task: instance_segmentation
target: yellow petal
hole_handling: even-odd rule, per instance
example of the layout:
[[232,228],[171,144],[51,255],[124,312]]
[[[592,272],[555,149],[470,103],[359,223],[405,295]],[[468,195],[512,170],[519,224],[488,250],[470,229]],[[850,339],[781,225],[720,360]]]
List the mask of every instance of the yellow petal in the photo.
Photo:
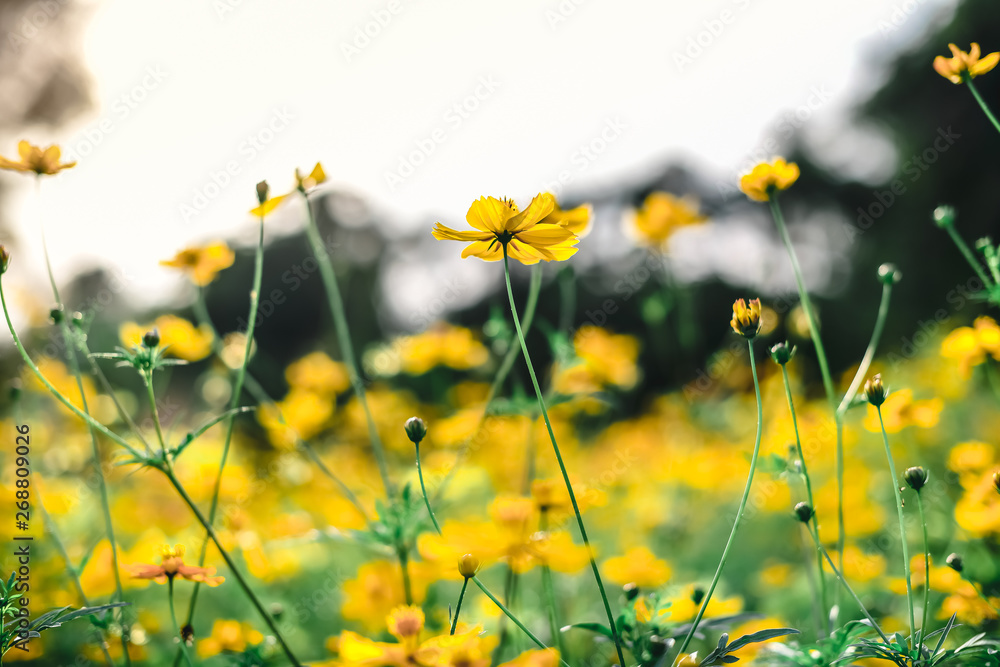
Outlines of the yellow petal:
[[485,240],[472,243],[463,250],[462,254],[462,258],[466,258],[470,256],[478,257],[486,261],[499,261],[502,257],[502,248],[500,243],[494,239],[489,241]]
[[473,227],[482,231],[498,233],[504,231],[506,221],[515,214],[508,205],[493,197],[481,197],[472,204],[466,216],[467,222]]
[[455,230],[445,226],[438,222],[435,226],[432,232],[435,239],[442,240],[471,241],[482,241],[492,239],[496,237],[491,233],[482,231],[463,231]]
[[262,204],[250,210],[250,214],[259,217],[265,216],[274,210],[278,206],[289,196],[287,194],[271,198],[266,201]]
[[308,179],[312,180],[314,184],[318,184],[322,183],[326,181],[326,175],[324,170],[320,162],[317,162],[314,168],[310,174],[309,173]]
[[529,228],[537,223],[547,216],[551,214],[555,207],[555,199],[550,193],[541,193],[536,196],[525,210],[506,221],[505,230],[512,232],[517,232]]
[[518,232],[516,239],[524,243],[537,247],[559,244],[575,237],[571,231],[564,227],[558,225],[544,224],[537,224],[524,231]]
[[995,52],[979,60],[975,65],[970,68],[970,75],[974,77],[984,74],[995,68],[1000,60],[1000,52]]

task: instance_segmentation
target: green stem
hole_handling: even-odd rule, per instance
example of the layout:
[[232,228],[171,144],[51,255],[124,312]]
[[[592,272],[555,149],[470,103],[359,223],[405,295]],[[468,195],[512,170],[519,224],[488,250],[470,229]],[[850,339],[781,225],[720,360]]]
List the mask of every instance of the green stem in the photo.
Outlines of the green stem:
[[[520,345],[515,344],[516,333],[507,340],[507,352],[490,387],[485,401],[484,410],[472,434],[465,442],[454,464],[438,487],[435,493],[435,502],[438,500],[468,454],[472,444],[489,415],[490,408],[521,352]],[[532,269],[527,301],[521,324],[522,331],[529,332],[537,306],[542,280],[542,271],[540,265],[534,265]]]
[[465,578],[457,602],[450,630],[450,635],[454,635],[456,631],[459,616],[469,581],[469,578]]
[[408,565],[408,552],[405,546],[399,545],[396,550],[401,569],[405,602],[408,606],[413,604],[413,597]]
[[[915,619],[908,548],[905,530],[905,522],[903,512],[903,503],[899,487],[898,477],[894,463],[883,421],[880,406],[876,407],[879,416],[881,431],[888,462],[895,498],[899,524],[907,592],[907,599],[911,637],[911,641],[915,641],[916,637],[915,630]],[[927,574],[929,579],[929,571]]]
[[810,532],[815,542],[817,547],[822,553],[837,578],[844,588],[850,594],[857,604],[860,610],[884,642],[888,645],[891,641],[878,624],[874,618],[868,611],[858,596],[848,583],[840,571],[834,564],[827,551],[822,547],[817,535]]
[[[561,655],[565,655],[565,650],[559,628],[555,594],[552,573],[550,568],[547,563],[541,565],[541,576],[550,627],[550,631],[552,636],[551,642],[558,648]],[[544,508],[540,516],[540,530],[544,532],[548,530],[548,513]]]
[[177,478],[169,461],[160,469],[202,526],[226,563],[230,571],[256,610],[277,640],[286,656],[295,667],[301,667],[301,664],[292,652],[283,637],[274,620],[266,610],[230,555],[223,546],[210,522],[201,512]]
[[[242,392],[253,344],[263,272],[264,236],[264,214],[259,217],[258,243],[255,254],[255,267],[253,276],[243,361],[235,377],[230,400],[230,410],[234,410],[238,406]],[[223,476],[227,462],[235,426],[235,415],[228,420],[222,453],[214,482],[208,517],[209,524],[213,526],[216,519]],[[188,623],[192,623],[201,585],[200,582],[195,582],[189,604]],[[209,540],[207,536],[202,543],[198,561],[199,566],[203,566],[206,558]]]
[[849,408],[861,386],[876,352],[887,318],[892,290],[892,284],[884,283],[878,311],[872,335],[862,360],[848,390],[837,409],[838,418],[842,419]]
[[993,284],[989,277],[983,269],[980,261],[965,242],[952,223],[943,226],[956,246],[982,282],[985,290],[990,290]]
[[[539,648],[544,649],[548,648],[545,644],[532,633],[516,616],[491,593],[478,577],[474,576],[470,578],[491,601],[518,627],[523,631],[525,635],[535,643]],[[569,667],[565,661],[560,658],[560,663],[566,667]]]
[[918,509],[922,527],[924,560],[924,589],[922,615],[922,619],[920,629],[921,640],[917,644],[918,649],[927,633],[928,614],[930,587],[930,567],[929,544],[927,525],[921,494],[919,490],[916,492]]
[[426,508],[429,516],[438,534],[442,532],[439,524],[433,511],[427,494],[422,470],[419,446],[419,441],[415,443],[416,460],[416,464],[420,486]]
[[757,424],[755,442],[750,464],[750,468],[745,487],[734,523],[718,566],[709,589],[705,596],[688,633],[679,648],[675,661],[684,653],[695,633],[703,617],[727,562],[729,553],[742,520],[744,511],[750,494],[761,443],[763,420],[762,403],[753,350],[753,338],[747,339],[752,374],[754,382],[757,410]]
[[965,71],[962,76],[963,79],[966,84],[984,113],[999,133],[1000,131],[1000,123],[990,109],[972,81],[972,77]]
[[626,667],[624,656],[614,617],[586,530],[570,479],[553,431],[544,400],[530,357],[523,334],[516,308],[510,278],[508,253],[506,244],[503,244],[504,267],[506,284],[512,316],[521,348],[538,401],[541,412],[571,501],[584,544],[588,552],[592,570],[602,598],[621,667]]
[[770,200],[770,209],[776,226],[784,244],[792,266],[802,307],[810,330],[810,336],[814,345],[826,395],[833,411],[836,425],[836,473],[838,492],[838,506],[837,510],[838,522],[838,559],[843,569],[845,541],[846,535],[844,509],[844,468],[843,425],[837,414],[838,406],[833,382],[812,303],[807,291],[799,262],[788,232],[775,191]]
[[169,609],[174,631],[179,640],[180,649],[187,663],[193,667],[193,663],[189,651],[188,645],[180,631],[175,611],[174,598],[174,576],[168,577],[168,589]]
[[91,374],[98,379],[104,393],[110,397],[122,422],[128,426],[130,430],[142,443],[146,450],[147,454],[152,455],[153,451],[149,443],[135,422],[125,409],[103,371],[94,359],[84,336],[79,336],[76,340],[79,350],[87,361]]
[[341,353],[347,366],[352,386],[358,401],[365,414],[372,448],[387,496],[391,499],[394,495],[393,488],[389,475],[383,446],[368,403],[363,382],[359,373],[352,344],[343,302],[335,272],[318,230],[310,201],[304,190],[300,190],[306,205],[307,213],[307,224],[306,229],[308,241],[317,260],[332,314]]
[[[811,480],[806,463],[800,437],[787,368],[785,364],[780,364],[782,373],[786,397],[789,407],[795,434],[797,451],[807,494],[807,501],[813,512],[808,530],[818,530],[818,521],[816,515]],[[827,637],[830,631],[828,619],[828,612],[826,586],[822,556],[817,548],[817,562],[819,581],[821,608],[821,617],[820,622]]]
[[147,391],[147,397],[154,425],[157,438],[161,453],[165,454],[167,448],[165,439],[163,435],[162,429],[155,398],[151,372],[145,372],[141,374]]

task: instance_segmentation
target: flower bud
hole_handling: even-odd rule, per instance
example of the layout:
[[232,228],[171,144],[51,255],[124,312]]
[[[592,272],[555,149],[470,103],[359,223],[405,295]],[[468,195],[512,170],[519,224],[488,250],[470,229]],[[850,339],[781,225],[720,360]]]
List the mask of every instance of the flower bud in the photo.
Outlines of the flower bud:
[[914,490],[919,492],[926,483],[929,477],[928,471],[921,466],[907,468],[902,475],[907,484]]
[[142,340],[143,345],[148,348],[151,349],[158,347],[161,339],[158,329],[154,328],[143,335]]
[[993,485],[995,490],[1000,494],[1000,471],[996,471],[993,475]]
[[893,285],[900,282],[902,274],[893,263],[884,263],[878,268],[877,275],[880,282],[886,285]]
[[9,383],[9,399],[12,403],[16,403],[20,399],[22,392],[22,385],[20,379],[16,378]]
[[57,325],[61,324],[64,320],[64,315],[63,311],[60,307],[56,307],[51,309],[49,314],[52,322]]
[[794,511],[798,519],[803,523],[808,523],[813,518],[814,514],[813,508],[807,502],[800,502],[794,506]]
[[9,267],[11,256],[9,251],[4,245],[0,244],[0,274],[5,273]]
[[888,392],[882,381],[880,374],[876,374],[865,383],[865,394],[866,398],[871,405],[878,407],[884,403]]
[[749,305],[744,299],[740,299],[733,303],[733,314],[731,322],[731,326],[735,332],[749,339],[753,338],[759,333],[761,326],[761,305],[759,299],[750,300]]
[[962,573],[964,566],[963,559],[959,554],[955,553],[951,553],[946,559],[946,565],[958,573]]
[[79,329],[83,328],[85,321],[85,317],[83,313],[79,311],[74,311],[71,315],[71,321],[73,325]]
[[664,655],[674,643],[674,640],[668,638],[666,639],[656,634],[649,636],[649,647],[652,658],[658,658]]
[[627,601],[631,601],[635,599],[639,595],[640,591],[639,587],[634,583],[628,583],[623,586],[623,591],[625,595]]
[[703,588],[696,586],[692,591],[690,598],[695,605],[700,605],[705,596],[705,592]]
[[266,181],[262,181],[256,184],[256,191],[258,202],[262,205],[267,201],[269,192],[269,187]]
[[941,228],[945,228],[953,225],[956,217],[956,212],[953,206],[947,205],[943,205],[936,208],[933,212],[932,216],[935,223]]
[[481,566],[481,561],[471,554],[466,554],[458,559],[458,568],[461,575],[467,579],[474,577]]
[[404,423],[404,430],[409,438],[413,443],[418,444],[424,439],[427,433],[426,423],[420,417],[411,417]]
[[985,254],[993,249],[992,243],[992,239],[988,236],[979,238],[975,243],[976,249]]
[[771,348],[771,356],[774,361],[780,365],[784,366],[786,364],[792,359],[796,351],[797,347],[786,342],[779,342]]

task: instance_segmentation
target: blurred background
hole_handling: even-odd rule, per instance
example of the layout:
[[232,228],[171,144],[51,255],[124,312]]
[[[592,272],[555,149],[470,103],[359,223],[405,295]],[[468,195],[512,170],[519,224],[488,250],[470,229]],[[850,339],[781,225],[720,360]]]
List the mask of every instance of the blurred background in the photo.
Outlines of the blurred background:
[[[19,173],[0,174],[0,238],[14,250],[16,271],[9,274],[18,325],[44,323],[49,307],[37,223],[45,219],[58,280],[68,286],[68,307],[94,312],[97,349],[113,347],[121,320],[188,306],[192,295],[188,281],[157,263],[188,245],[221,238],[238,248],[238,262],[207,290],[210,310],[220,330],[232,331],[245,310],[252,265],[254,183],[266,177],[277,193],[291,188],[293,170],[321,161],[330,177],[319,193],[321,224],[343,277],[353,333],[361,347],[447,318],[476,328],[504,303],[498,266],[459,258],[459,244],[435,242],[428,233],[435,220],[461,227],[468,204],[481,195],[510,196],[523,203],[540,190],[554,191],[566,206],[591,202],[595,223],[569,270],[547,266],[540,308],[542,321],[604,324],[612,330],[643,333],[647,387],[676,386],[693,381],[708,355],[725,343],[731,300],[758,295],[780,315],[773,338],[795,337],[795,283],[765,207],[747,201],[735,188],[739,173],[777,153],[799,162],[804,176],[783,201],[837,370],[857,362],[867,342],[879,298],[876,267],[889,260],[903,271],[882,349],[904,359],[941,319],[968,322],[984,308],[966,297],[976,288],[972,272],[929,215],[940,202],[958,206],[960,232],[971,241],[997,228],[997,166],[990,128],[966,90],[950,85],[930,68],[934,56],[978,39],[990,53],[1000,17],[989,0],[851,0],[828,4],[743,0],[684,3],[516,0],[497,7],[472,3],[383,0],[348,3],[178,0],[167,5],[118,1],[8,0],[0,5],[0,154],[11,155],[19,139],[59,144],[78,165],[36,188]],[[278,288],[287,297],[258,328],[260,374],[311,350],[327,328],[320,281],[305,279],[292,290],[286,276],[310,254],[301,231],[304,211],[290,204],[269,220],[264,294]],[[710,222],[677,232],[653,276],[644,270],[649,254],[631,238],[623,221],[654,189],[695,196]],[[987,100],[997,100],[1000,78],[984,77],[979,86]],[[679,286],[677,303],[664,296],[663,282]],[[568,314],[566,285],[576,278]],[[598,312],[611,297],[616,313]],[[5,339],[3,359],[14,362]]]

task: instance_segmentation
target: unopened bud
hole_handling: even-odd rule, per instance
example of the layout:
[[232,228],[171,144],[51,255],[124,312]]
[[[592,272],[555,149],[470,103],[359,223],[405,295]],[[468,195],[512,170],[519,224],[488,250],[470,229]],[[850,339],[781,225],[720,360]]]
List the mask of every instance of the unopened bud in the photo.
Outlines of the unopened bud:
[[58,307],[51,309],[49,314],[52,322],[57,325],[61,324],[64,320],[64,313],[62,309]]
[[426,436],[427,430],[425,422],[420,417],[411,417],[404,423],[404,430],[409,439],[415,444],[419,444]]
[[956,212],[953,206],[947,205],[943,205],[936,208],[933,212],[932,216],[934,221],[939,227],[944,228],[953,225],[956,217]]
[[907,468],[902,475],[907,484],[914,490],[919,492],[928,481],[929,475],[928,471],[921,466]]
[[0,274],[5,273],[9,267],[11,256],[9,251],[4,245],[0,244]]
[[784,366],[786,364],[792,359],[796,351],[796,346],[789,344],[787,341],[778,343],[771,348],[771,356],[774,361],[780,365]]
[[144,346],[150,349],[156,348],[160,343],[161,338],[158,329],[154,328],[143,335],[142,342]]
[[464,554],[458,561],[458,568],[461,575],[467,579],[474,577],[478,571],[481,565],[481,561],[471,554]]
[[623,591],[625,595],[627,601],[631,601],[638,597],[640,590],[637,584],[633,583],[628,583],[623,586]]
[[260,204],[263,204],[267,201],[269,192],[269,187],[266,181],[262,181],[256,184],[256,189],[257,197]]
[[946,559],[946,565],[958,573],[962,573],[964,566],[963,559],[959,554],[955,553],[951,553]]
[[882,381],[881,374],[876,374],[865,383],[865,394],[866,398],[871,405],[878,407],[884,403],[888,392]]
[[794,511],[798,519],[803,523],[807,523],[814,517],[814,512],[811,506],[805,502],[800,502],[794,506]]
[[883,263],[878,269],[877,274],[879,281],[886,285],[893,285],[900,282],[903,274],[898,270],[894,264],[888,263]]

